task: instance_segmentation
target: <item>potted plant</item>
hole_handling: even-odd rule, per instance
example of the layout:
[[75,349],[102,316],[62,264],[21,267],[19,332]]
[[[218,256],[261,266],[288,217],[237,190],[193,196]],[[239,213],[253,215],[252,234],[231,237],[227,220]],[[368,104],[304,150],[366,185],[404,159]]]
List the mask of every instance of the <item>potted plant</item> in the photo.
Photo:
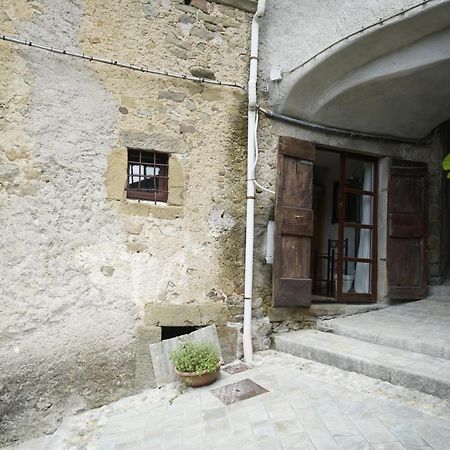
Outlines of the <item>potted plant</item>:
[[170,357],[175,367],[175,371],[185,385],[195,387],[205,386],[214,382],[218,376],[221,363],[218,349],[212,344],[205,342],[199,342],[187,341],[180,344],[179,347],[172,352]]

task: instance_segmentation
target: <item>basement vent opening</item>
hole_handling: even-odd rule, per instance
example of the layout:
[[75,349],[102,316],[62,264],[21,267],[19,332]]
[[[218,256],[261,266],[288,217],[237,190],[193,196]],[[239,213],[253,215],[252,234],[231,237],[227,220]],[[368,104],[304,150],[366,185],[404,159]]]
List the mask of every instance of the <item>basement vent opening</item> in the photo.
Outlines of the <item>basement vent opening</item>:
[[161,340],[165,340],[173,338],[191,333],[197,330],[202,327],[194,326],[163,326],[161,330]]

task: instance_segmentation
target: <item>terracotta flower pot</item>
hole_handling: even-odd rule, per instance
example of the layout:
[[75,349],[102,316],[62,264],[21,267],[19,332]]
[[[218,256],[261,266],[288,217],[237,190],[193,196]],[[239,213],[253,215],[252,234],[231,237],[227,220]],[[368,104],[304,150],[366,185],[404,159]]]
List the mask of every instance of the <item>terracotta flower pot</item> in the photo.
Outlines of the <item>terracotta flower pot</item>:
[[213,383],[217,379],[220,372],[220,368],[221,362],[219,362],[216,367],[215,371],[211,372],[204,371],[199,373],[193,372],[180,372],[175,369],[176,373],[183,383],[189,386],[194,387],[199,387],[208,385]]

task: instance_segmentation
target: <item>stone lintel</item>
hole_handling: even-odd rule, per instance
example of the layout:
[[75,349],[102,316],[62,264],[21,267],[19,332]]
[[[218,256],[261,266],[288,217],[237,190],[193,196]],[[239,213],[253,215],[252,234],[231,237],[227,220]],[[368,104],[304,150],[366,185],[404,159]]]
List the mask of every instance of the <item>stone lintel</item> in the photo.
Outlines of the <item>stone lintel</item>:
[[200,303],[183,305],[167,304],[154,304],[150,303],[145,306],[145,321],[146,325],[166,326],[204,326],[214,324],[217,326],[222,325],[226,325],[229,317],[228,309],[226,305],[218,303],[209,302],[207,303]]
[[171,134],[160,132],[121,131],[120,136],[120,143],[123,147],[130,148],[167,153],[174,153],[183,154],[187,152],[187,145],[183,140],[183,139],[175,134]]

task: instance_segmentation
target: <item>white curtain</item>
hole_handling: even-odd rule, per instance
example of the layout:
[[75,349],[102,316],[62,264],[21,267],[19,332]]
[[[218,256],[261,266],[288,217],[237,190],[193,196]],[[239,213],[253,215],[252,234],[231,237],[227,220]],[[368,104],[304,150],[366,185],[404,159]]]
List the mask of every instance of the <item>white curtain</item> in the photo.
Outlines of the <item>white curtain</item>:
[[[362,263],[358,262],[356,265],[354,287],[356,293],[370,293],[370,279],[371,265],[367,263]],[[371,230],[365,229],[360,229],[360,240],[358,250],[358,258],[371,259]],[[362,224],[372,225],[372,197],[367,195],[362,196],[361,212]],[[372,163],[364,163],[364,174],[363,189],[366,191],[373,191],[372,182]]]

